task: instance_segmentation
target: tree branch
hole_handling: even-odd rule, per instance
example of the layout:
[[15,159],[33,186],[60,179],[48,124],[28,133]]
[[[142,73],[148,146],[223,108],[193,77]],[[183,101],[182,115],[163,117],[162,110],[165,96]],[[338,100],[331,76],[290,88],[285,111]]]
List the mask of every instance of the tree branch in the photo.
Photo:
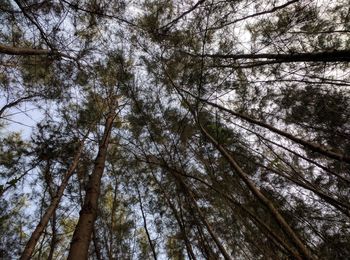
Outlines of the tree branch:
[[185,53],[192,56],[199,57],[204,57],[222,59],[240,60],[243,59],[258,60],[262,59],[273,60],[277,63],[302,62],[350,62],[350,50],[335,50],[333,51],[320,52],[308,53],[300,53],[278,54],[270,54],[266,53],[256,54],[219,54],[221,53],[213,54],[194,54],[186,52]]

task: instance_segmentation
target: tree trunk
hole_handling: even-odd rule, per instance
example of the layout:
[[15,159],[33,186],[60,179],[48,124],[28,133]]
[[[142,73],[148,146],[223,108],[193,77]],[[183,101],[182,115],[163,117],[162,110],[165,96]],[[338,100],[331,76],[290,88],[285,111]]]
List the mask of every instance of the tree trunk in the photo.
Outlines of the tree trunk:
[[[156,164],[162,167],[166,167],[166,169],[176,173],[176,174],[181,175],[185,177],[193,178],[219,194],[229,202],[233,205],[238,207],[242,209],[252,220],[263,227],[257,226],[260,230],[263,228],[267,230],[270,234],[276,241],[277,246],[279,242],[287,251],[291,253],[295,259],[302,259],[297,251],[296,251],[288,245],[284,239],[277,234],[257,216],[249,210],[243,205],[236,201],[231,197],[217,189],[211,185],[199,178],[188,175],[184,172],[180,170],[169,167],[169,165],[163,165],[162,163]],[[155,180],[159,187],[163,192],[163,194],[167,200],[168,204],[172,209],[175,214],[176,219],[177,218],[176,211],[174,207],[169,200],[166,193],[157,179],[153,174],[154,181]],[[182,223],[178,221],[179,225]]]
[[206,131],[202,125],[198,122],[200,128],[202,132],[219,151],[223,157],[227,159],[232,168],[239,176],[242,180],[248,187],[251,192],[267,207],[272,215],[279,224],[284,231],[290,238],[291,240],[298,249],[305,259],[315,259],[311,254],[306,246],[300,239],[298,236],[289,225],[284,218],[275,207],[271,201],[261,192],[249,178],[248,176],[241,168],[226,149],[222,146]]
[[84,141],[81,141],[80,146],[74,158],[72,163],[66,172],[63,178],[62,182],[55,195],[52,199],[51,203],[42,217],[39,223],[36,227],[30,238],[27,243],[25,248],[19,260],[29,260],[34,250],[36,245],[47,225],[50,219],[53,215],[62,197],[69,180],[76,168],[78,164],[81,153],[83,149],[83,145]]
[[210,224],[206,219],[202,211],[197,204],[196,200],[192,192],[188,187],[183,180],[181,176],[178,175],[174,177],[177,179],[192,203],[193,206],[199,217],[199,218],[204,225],[220,251],[224,257],[225,260],[229,260],[233,258],[229,255],[225,248],[220,241],[217,235],[213,229]]
[[98,206],[98,200],[100,192],[101,179],[104,171],[108,145],[114,120],[116,115],[113,109],[108,115],[106,119],[104,133],[100,144],[98,153],[94,163],[94,168],[89,180],[86,190],[86,196],[85,194],[84,204],[80,212],[79,220],[74,232],[72,239],[68,257],[68,260],[79,260],[88,259],[88,251],[94,227],[94,223],[96,219]]
[[161,184],[153,173],[152,174],[153,178],[156,183],[161,190],[163,195],[165,198],[167,203],[171,209],[176,220],[179,226],[181,233],[183,237],[186,248],[188,255],[189,259],[197,260],[194,253],[190,242],[187,235],[185,228],[185,226],[181,220],[175,207],[168,196],[167,197],[167,193],[163,188]]
[[57,237],[56,220],[56,211],[54,211],[51,222],[52,231],[52,235],[51,239],[50,248],[49,256],[48,256],[47,260],[52,260],[53,258],[56,245],[57,241]]
[[291,134],[274,127],[264,122],[255,119],[248,116],[231,110],[227,108],[196,96],[189,92],[185,90],[181,89],[181,91],[195,98],[200,101],[205,103],[211,106],[219,109],[239,118],[243,119],[243,120],[253,124],[258,125],[271,131],[275,133],[285,137],[309,149],[314,152],[324,155],[330,158],[345,162],[350,163],[350,157],[346,155],[339,153],[333,151],[326,147],[321,146],[299,138]]
[[156,260],[157,260],[157,257],[154,245],[153,246],[152,240],[151,238],[148,230],[146,216],[145,217],[143,206],[140,192],[138,187],[136,183],[136,188],[138,195],[139,202],[140,206],[140,208],[142,215],[144,225],[144,229],[145,229],[148,241],[152,251],[153,257]]
[[[56,245],[57,240],[56,235],[57,231],[56,226],[56,209],[55,209],[52,215],[51,220],[51,227],[52,233],[51,238],[50,249],[49,254],[47,260],[52,260]],[[47,174],[47,178],[46,180],[50,197],[51,202],[55,196],[55,191],[54,184],[52,180],[52,177],[50,173],[50,165],[48,161],[48,170],[46,174]]]
[[95,255],[97,260],[102,260],[101,252],[100,251],[99,242],[97,237],[95,228],[94,227],[93,234],[93,242],[95,251]]

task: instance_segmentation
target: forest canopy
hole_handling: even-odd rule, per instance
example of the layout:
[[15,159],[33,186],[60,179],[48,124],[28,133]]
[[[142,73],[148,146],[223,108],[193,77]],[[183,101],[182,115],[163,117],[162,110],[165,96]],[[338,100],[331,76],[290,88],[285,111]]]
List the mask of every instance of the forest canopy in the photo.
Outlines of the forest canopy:
[[0,259],[82,259],[173,259],[349,259],[350,248],[350,2],[346,0],[290,0],[188,0],[184,1],[166,0],[0,0]]

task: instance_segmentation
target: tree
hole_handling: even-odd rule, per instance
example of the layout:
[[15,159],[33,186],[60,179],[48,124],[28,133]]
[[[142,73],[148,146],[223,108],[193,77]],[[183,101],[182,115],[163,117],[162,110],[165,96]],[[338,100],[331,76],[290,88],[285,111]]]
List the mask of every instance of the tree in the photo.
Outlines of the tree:
[[[105,168],[109,144],[111,139],[111,133],[113,129],[116,118],[118,115],[116,111],[120,106],[117,93],[118,89],[118,85],[126,84],[129,76],[125,72],[123,57],[116,55],[109,60],[106,67],[99,65],[97,71],[101,86],[100,85],[102,92],[104,86],[106,93],[104,104],[102,101],[102,96],[99,96],[98,93],[92,93],[93,103],[89,106],[99,106],[100,109],[95,116],[104,117],[105,120],[103,133],[99,143],[97,155],[94,161],[94,167],[88,181],[85,192],[84,203],[80,212],[80,216],[72,238],[68,259],[86,259],[97,216],[98,206],[98,201],[100,194],[102,176]],[[117,71],[112,70],[117,69]]]
[[[157,0],[136,2],[95,0],[25,1],[0,1],[0,19],[4,26],[0,34],[0,91],[4,94],[0,101],[0,123],[3,130],[0,157],[0,195],[3,202],[0,224],[3,257],[29,259],[66,257],[70,259],[296,259],[346,259],[349,254],[350,180],[349,107],[349,43],[350,19],[347,1],[269,1],[169,1]],[[11,130],[16,122],[29,129],[24,136]],[[18,113],[39,121],[33,124],[18,119]],[[16,223],[7,230],[7,223]],[[13,240],[21,241],[10,247]]]
[[[52,175],[51,168],[52,160],[60,158],[57,154],[51,154],[58,151],[51,151],[55,148],[51,145],[51,149],[47,147],[39,150],[40,152],[39,156],[46,164],[44,172],[44,176],[47,187],[48,186],[50,197],[50,205],[48,206],[35,229],[31,235],[21,256],[21,259],[30,259],[32,254],[39,239],[43,232],[46,228],[51,218],[52,220],[52,241],[51,250],[49,254],[48,259],[52,259],[55,245],[56,243],[55,232],[56,234],[56,211],[62,197],[68,184],[69,180],[77,168],[82,151],[83,151],[84,143],[86,136],[76,144],[65,144],[65,152],[67,152],[69,145],[73,146],[77,146],[73,154],[72,153],[73,157],[69,166],[64,173],[62,177],[60,185],[56,188],[51,186],[56,186],[52,179]],[[45,140],[41,145],[48,146],[54,137],[55,136],[51,134],[49,140]],[[65,159],[69,161],[71,158],[63,158]],[[57,130],[52,131],[57,134]]]

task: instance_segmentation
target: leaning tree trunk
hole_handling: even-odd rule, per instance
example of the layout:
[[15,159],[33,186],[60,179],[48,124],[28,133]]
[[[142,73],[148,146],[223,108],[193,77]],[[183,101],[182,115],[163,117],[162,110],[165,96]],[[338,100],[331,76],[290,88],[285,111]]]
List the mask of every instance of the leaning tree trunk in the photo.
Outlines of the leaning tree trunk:
[[190,201],[191,201],[193,208],[197,214],[201,222],[203,223],[214,242],[223,256],[225,260],[229,260],[232,259],[231,257],[218,237],[214,230],[210,224],[206,219],[202,211],[198,205],[194,196],[192,192],[183,180],[181,175],[180,176],[175,173],[174,176],[178,181],[181,187],[182,187]]
[[94,168],[89,180],[86,190],[86,193],[83,206],[80,212],[79,220],[74,232],[68,256],[68,260],[79,260],[88,259],[88,251],[91,240],[94,227],[95,220],[97,215],[98,204],[98,200],[100,192],[100,188],[102,175],[104,171],[106,158],[107,154],[107,150],[109,142],[114,119],[116,115],[114,111],[111,111],[107,116],[106,120],[105,125],[104,133],[100,144],[98,153],[94,163]]
[[161,184],[156,177],[152,171],[153,180],[157,183],[157,184],[159,188],[162,192],[162,194],[164,197],[167,203],[172,211],[175,218],[179,226],[181,234],[183,238],[185,244],[189,259],[192,260],[196,260],[196,258],[186,232],[184,223],[182,222],[180,217],[174,205],[171,201],[167,194],[167,193],[164,189]]
[[212,143],[214,147],[216,147],[223,157],[227,159],[232,168],[238,175],[243,182],[247,185],[249,189],[259,201],[267,207],[272,215],[283,230],[290,238],[291,240],[298,249],[301,255],[306,259],[316,259],[310,252],[306,245],[302,241],[299,237],[290,226],[285,219],[280,213],[270,200],[261,192],[249,178],[247,174],[243,171],[228,151],[214,139],[214,137],[209,134],[198,120],[198,124],[200,129],[206,138]]
[[290,237],[291,242],[295,245],[299,252],[305,259],[309,259],[311,260],[316,259],[305,244],[303,242],[274,205],[260,190],[249,178],[248,176],[238,164],[227,149],[220,144],[203,126],[196,115],[195,111],[191,108],[191,104],[187,100],[168,74],[167,76],[173,86],[184,102],[188,105],[190,113],[192,114],[195,119],[198,126],[204,137],[206,137],[212,144],[228,162],[233,170],[237,173],[240,179],[245,183],[248,188],[252,193],[262,204],[266,206],[269,211],[286,235]]
[[27,243],[25,248],[19,260],[27,260],[31,259],[32,254],[39,239],[46,227],[49,221],[53,215],[62,197],[66,187],[70,178],[74,172],[78,164],[83,147],[84,140],[82,140],[79,147],[77,152],[70,166],[64,175],[62,182],[58,189],[56,193],[52,198],[51,203],[42,217],[31,236]]

